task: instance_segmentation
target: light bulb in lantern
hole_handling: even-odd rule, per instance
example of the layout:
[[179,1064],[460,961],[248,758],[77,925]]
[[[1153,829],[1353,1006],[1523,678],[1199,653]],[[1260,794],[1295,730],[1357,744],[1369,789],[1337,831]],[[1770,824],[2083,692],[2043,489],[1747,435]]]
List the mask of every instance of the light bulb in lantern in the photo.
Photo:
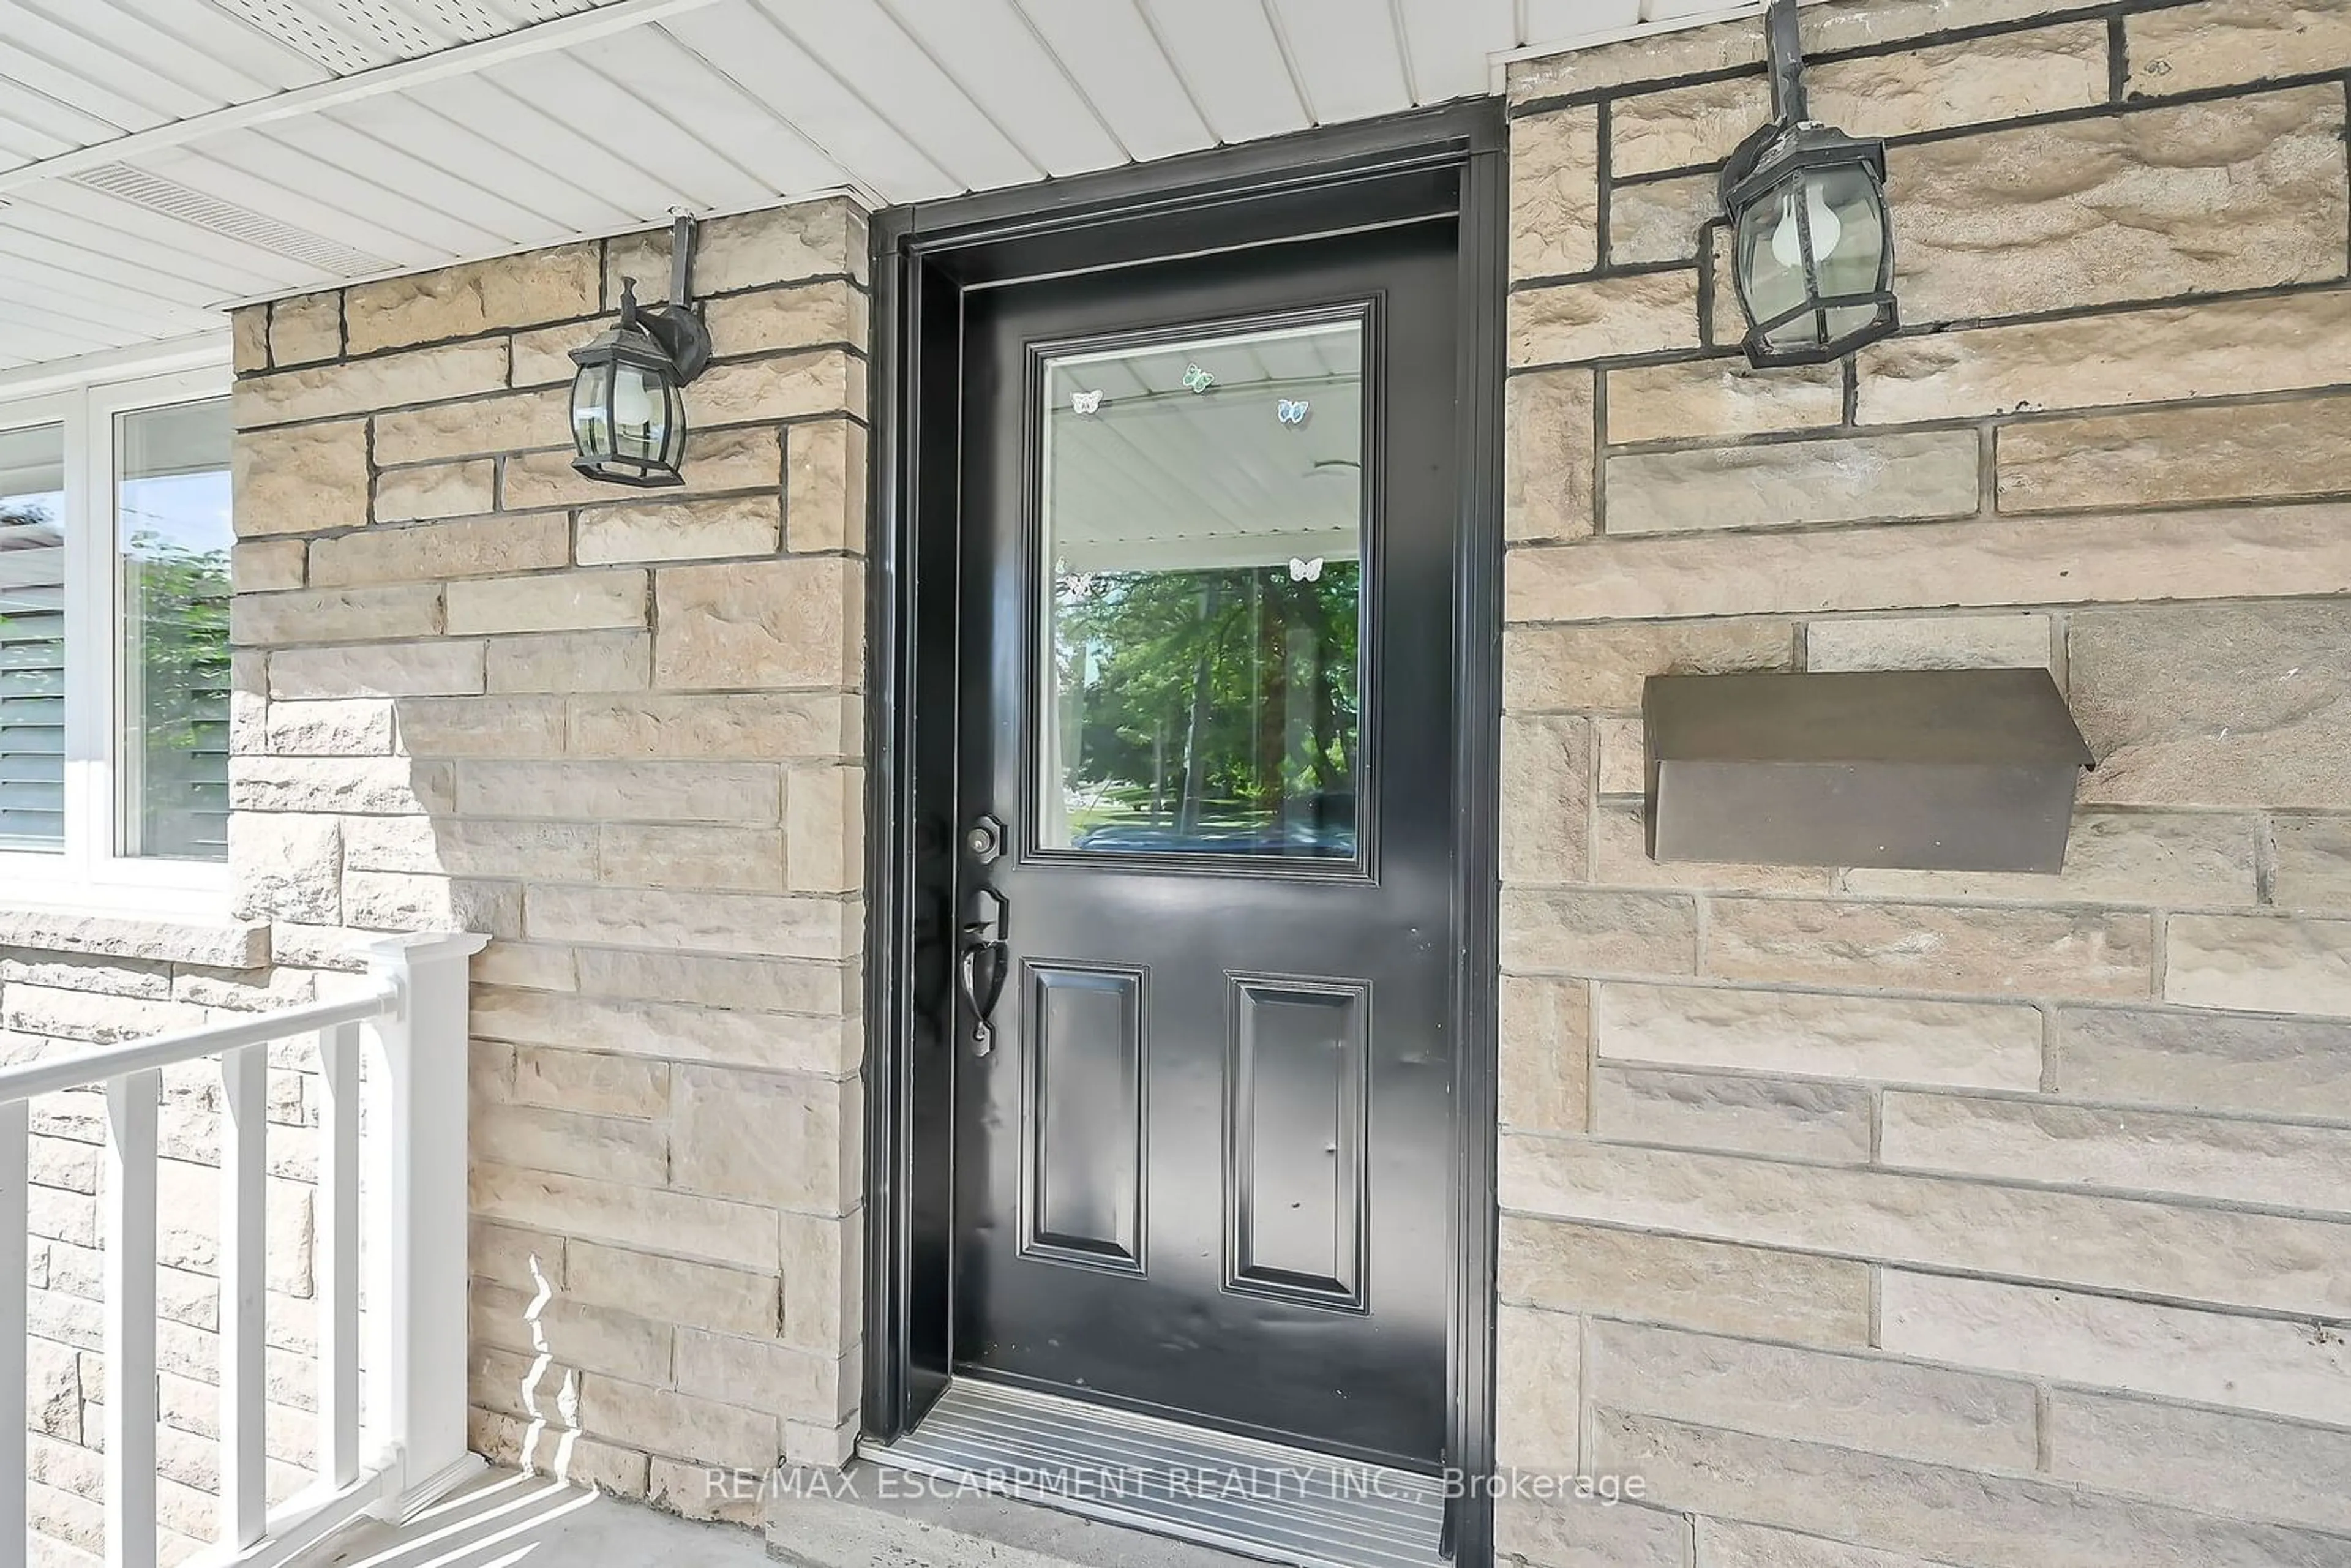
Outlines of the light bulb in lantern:
[[[1806,180],[1804,189],[1814,263],[1826,260],[1834,252],[1842,235],[1842,225],[1823,199],[1820,184]],[[1791,193],[1782,197],[1782,216],[1771,242],[1773,256],[1784,267],[1793,269],[1802,266],[1802,251],[1797,211],[1798,195]]]

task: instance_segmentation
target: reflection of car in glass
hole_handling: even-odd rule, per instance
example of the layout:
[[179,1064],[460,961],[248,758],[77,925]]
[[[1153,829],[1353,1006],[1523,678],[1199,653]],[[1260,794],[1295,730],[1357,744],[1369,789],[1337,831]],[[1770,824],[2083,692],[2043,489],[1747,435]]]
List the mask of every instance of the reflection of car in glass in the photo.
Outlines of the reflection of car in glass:
[[1126,821],[1103,823],[1084,831],[1076,838],[1075,848],[1096,852],[1161,853],[1270,854],[1347,858],[1356,851],[1355,803],[1352,793],[1308,797],[1290,803],[1290,821],[1269,821],[1270,814],[1237,807],[1230,813],[1243,819],[1203,821],[1187,831],[1176,822]]

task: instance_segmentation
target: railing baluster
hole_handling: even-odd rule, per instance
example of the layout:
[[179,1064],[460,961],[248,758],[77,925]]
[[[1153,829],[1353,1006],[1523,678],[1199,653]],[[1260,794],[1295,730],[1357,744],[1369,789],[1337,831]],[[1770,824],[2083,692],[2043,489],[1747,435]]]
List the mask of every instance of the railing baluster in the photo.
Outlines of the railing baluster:
[[108,1568],[155,1568],[158,1554],[156,1316],[157,1311],[157,1124],[162,1073],[152,1068],[110,1079],[104,1087],[110,1134],[106,1150],[106,1228],[103,1273],[106,1313],[105,1511]]
[[221,1216],[219,1272],[221,1535],[225,1544],[239,1549],[257,1542],[266,1531],[265,1372],[266,1045],[247,1045],[225,1051],[221,1057],[223,1100],[220,1155]]
[[[27,1103],[16,1101],[0,1104],[0,1389],[25,1386],[27,1379],[28,1293],[27,1263],[29,1158]],[[21,1546],[26,1542],[28,1452],[26,1424],[15,1409],[0,1407],[0,1542]]]
[[359,1474],[360,1418],[359,1226],[359,1133],[360,1040],[358,1024],[341,1024],[319,1030],[321,1103],[314,1294],[318,1310],[318,1377],[317,1458],[319,1478],[331,1489],[350,1484]]

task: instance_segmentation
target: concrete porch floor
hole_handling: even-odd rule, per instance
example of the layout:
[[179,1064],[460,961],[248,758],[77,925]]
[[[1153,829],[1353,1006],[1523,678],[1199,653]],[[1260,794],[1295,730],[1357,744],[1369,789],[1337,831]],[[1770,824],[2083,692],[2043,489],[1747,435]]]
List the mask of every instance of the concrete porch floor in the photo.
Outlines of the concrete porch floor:
[[695,1522],[608,1495],[507,1469],[493,1469],[403,1525],[371,1524],[334,1536],[295,1561],[291,1568],[773,1568],[759,1535],[745,1529]]

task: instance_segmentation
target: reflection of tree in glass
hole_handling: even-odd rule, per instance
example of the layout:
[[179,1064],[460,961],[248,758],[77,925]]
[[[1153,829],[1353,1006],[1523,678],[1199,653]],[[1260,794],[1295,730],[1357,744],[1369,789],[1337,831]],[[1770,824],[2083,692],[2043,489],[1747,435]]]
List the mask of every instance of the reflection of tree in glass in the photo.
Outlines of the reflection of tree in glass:
[[1358,726],[1358,563],[1332,560],[1315,581],[1300,581],[1284,567],[1092,574],[1082,594],[1063,586],[1056,605],[1057,685],[1078,698],[1063,727],[1062,770],[1076,838],[1104,823],[1149,823],[1185,840],[1229,838],[1237,832],[1340,831],[1345,841],[1322,846],[1343,853],[1351,849]]
[[125,563],[142,674],[143,712],[138,716],[150,752],[161,748],[189,752],[220,747],[223,737],[217,727],[226,723],[229,684],[229,558],[226,550],[193,550],[146,530],[132,537]]

